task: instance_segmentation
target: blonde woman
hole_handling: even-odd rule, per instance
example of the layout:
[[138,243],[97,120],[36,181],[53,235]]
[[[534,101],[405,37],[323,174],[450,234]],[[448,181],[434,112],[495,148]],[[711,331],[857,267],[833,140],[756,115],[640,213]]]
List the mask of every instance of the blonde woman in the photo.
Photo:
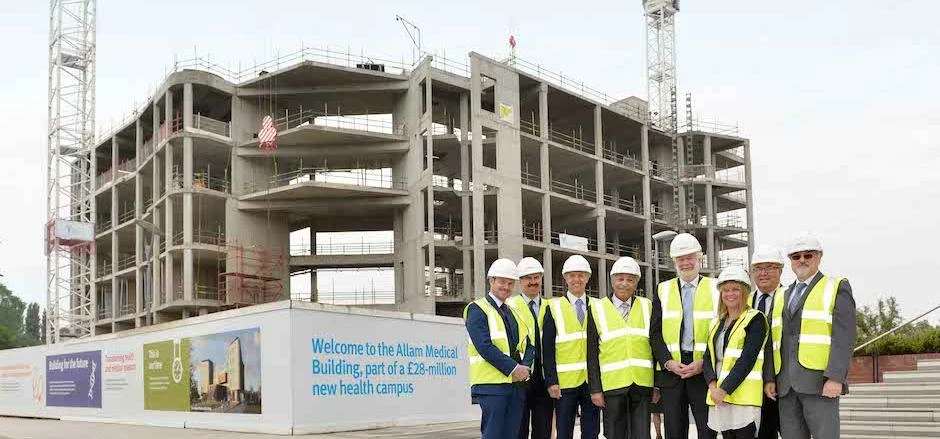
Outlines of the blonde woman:
[[709,406],[708,426],[711,430],[721,433],[723,439],[745,438],[754,439],[759,428],[763,391],[762,368],[764,359],[763,350],[768,331],[767,319],[761,312],[750,308],[747,298],[751,290],[751,283],[747,272],[741,267],[729,267],[721,272],[718,281],[721,298],[718,309],[718,317],[712,322],[707,343],[703,373],[709,389],[706,401]]

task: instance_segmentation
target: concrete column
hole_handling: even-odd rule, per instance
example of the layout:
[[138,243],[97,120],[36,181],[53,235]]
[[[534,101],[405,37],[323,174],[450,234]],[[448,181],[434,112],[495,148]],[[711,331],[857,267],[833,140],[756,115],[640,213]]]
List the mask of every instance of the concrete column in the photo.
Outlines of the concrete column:
[[183,125],[184,129],[193,127],[193,83],[185,83],[183,86]]
[[[157,308],[158,305],[164,302],[162,294],[165,290],[163,285],[160,281],[161,266],[160,259],[159,244],[161,240],[165,240],[164,236],[154,233],[151,237],[151,251],[152,255],[151,264],[151,309],[147,316],[152,316],[152,310]],[[157,208],[158,197],[160,188],[163,182],[160,177],[163,173],[162,161],[159,154],[154,154],[152,166],[152,194],[154,202],[151,218],[155,227],[159,230],[165,231],[163,224],[162,210]]]
[[706,233],[706,250],[708,257],[709,267],[716,270],[719,268],[717,264],[719,260],[718,250],[715,244],[715,236],[716,216],[714,204],[713,187],[713,182],[715,175],[711,146],[711,136],[705,135],[703,144],[704,160],[707,176],[705,189],[706,217],[706,222],[707,226]]
[[473,260],[473,234],[471,221],[472,213],[468,186],[471,178],[470,169],[470,163],[471,147],[468,134],[470,127],[470,96],[466,93],[460,94],[459,111],[460,137],[460,177],[462,184],[460,195],[461,203],[462,237],[461,248],[462,255],[463,283],[464,289],[461,296],[468,302],[473,296],[474,287]]
[[[601,105],[595,105],[594,112],[595,173],[596,209],[596,232],[598,247],[598,252],[601,256],[607,254],[606,225],[606,210],[604,200],[604,188],[603,149],[603,126],[602,119],[603,111]],[[607,261],[603,256],[598,261],[598,271],[597,281],[599,297],[606,297],[608,288]]]
[[483,165],[482,128],[482,124],[478,114],[481,107],[481,77],[476,59],[471,58],[471,85],[470,96],[471,130],[473,134],[471,141],[472,173],[472,222],[474,278],[481,281],[474,284],[473,299],[484,297],[487,289],[486,283],[482,282],[486,277],[486,272],[484,246],[484,213],[483,209],[484,197],[482,186],[482,176],[479,170]]
[[193,300],[195,280],[194,267],[193,241],[195,214],[194,213],[194,195],[192,191],[193,173],[193,140],[189,135],[184,133],[183,142],[183,183],[184,187],[183,200],[182,224],[184,233],[183,240],[184,245],[182,266],[183,274],[183,282],[184,296],[185,300]]
[[425,157],[426,163],[426,172],[429,177],[425,179],[426,196],[423,201],[427,207],[427,220],[429,234],[425,235],[431,238],[427,240],[428,267],[428,278],[426,282],[430,285],[431,295],[428,299],[431,307],[431,314],[434,314],[436,307],[436,298],[434,294],[436,285],[436,261],[434,233],[434,194],[433,177],[434,173],[433,128],[433,122],[432,77],[427,74],[425,81],[424,105],[428,114],[427,118],[421,117],[422,125],[418,132],[425,129],[427,134],[425,138],[427,153]]
[[[138,223],[135,227],[135,288],[134,292],[135,302],[135,313],[141,312],[143,303],[143,272],[141,265],[144,261],[144,230]],[[141,219],[143,212],[143,179],[140,173],[135,170],[134,176],[135,180],[135,219]],[[138,164],[142,163],[141,151],[143,140],[143,133],[141,121],[138,119],[135,123],[135,135],[136,151],[135,156]],[[135,326],[138,327],[142,326],[139,317],[135,319]]]
[[165,109],[164,107],[165,115],[166,130],[167,138],[171,130],[171,128],[174,116],[173,107],[173,95],[168,88],[165,93]]
[[164,260],[165,267],[164,283],[165,281],[165,294],[164,301],[169,302],[173,300],[174,288],[173,281],[174,273],[173,254],[170,250],[173,245],[173,237],[175,233],[174,226],[174,208],[171,197],[169,195],[173,190],[173,176],[174,150],[169,142],[164,146],[165,156],[165,164],[166,191],[167,197],[164,204],[164,224],[166,256]]
[[542,230],[541,239],[546,248],[543,251],[543,266],[545,273],[543,277],[543,294],[547,297],[552,297],[553,277],[553,269],[551,245],[552,220],[551,213],[551,199],[549,194],[551,186],[550,152],[548,143],[549,131],[548,85],[543,82],[539,84],[538,96],[539,102],[539,126],[541,142],[540,147],[540,187],[544,192],[541,197],[542,207]]
[[748,263],[751,255],[753,255],[756,236],[754,235],[755,228],[753,220],[753,200],[752,175],[750,145],[749,140],[744,140],[744,146],[746,199],[747,203],[746,212],[748,236]]
[[[318,302],[318,286],[317,269],[313,268],[310,273],[310,301],[314,303]],[[311,256],[317,255],[317,231],[313,223],[311,223],[309,232],[310,244],[310,250]]]
[[654,290],[653,281],[653,265],[659,261],[654,261],[652,251],[653,244],[652,239],[652,199],[650,183],[650,162],[649,139],[649,129],[648,125],[642,125],[640,133],[640,143],[642,166],[643,166],[642,195],[643,210],[645,214],[643,239],[644,245],[642,256],[649,264],[646,269],[645,278],[647,295],[651,298]]

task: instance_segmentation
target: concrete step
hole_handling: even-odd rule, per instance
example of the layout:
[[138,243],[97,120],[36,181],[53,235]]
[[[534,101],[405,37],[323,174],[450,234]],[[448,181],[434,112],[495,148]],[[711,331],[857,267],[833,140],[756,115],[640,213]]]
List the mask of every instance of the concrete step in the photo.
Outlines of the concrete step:
[[940,408],[940,397],[930,396],[910,396],[904,395],[878,396],[853,396],[849,395],[841,399],[840,403],[840,407],[853,408],[878,409],[883,408]]
[[904,437],[933,438],[940,438],[940,422],[909,422],[899,423],[892,421],[841,421],[841,438],[854,437],[870,437],[889,438]]
[[917,362],[917,371],[940,371],[940,360],[921,360]]
[[849,386],[849,394],[843,397],[843,401],[847,398],[858,396],[928,396],[935,395],[940,397],[940,384],[925,385],[919,384],[893,383],[891,384],[879,383],[874,384],[854,384]]
[[940,384],[940,371],[912,371],[908,372],[884,372],[884,383],[915,383],[924,385],[933,384]]
[[843,421],[878,421],[902,423],[915,422],[940,422],[940,408],[922,409],[907,409],[889,408],[867,409],[845,408],[844,406],[840,408],[840,419]]

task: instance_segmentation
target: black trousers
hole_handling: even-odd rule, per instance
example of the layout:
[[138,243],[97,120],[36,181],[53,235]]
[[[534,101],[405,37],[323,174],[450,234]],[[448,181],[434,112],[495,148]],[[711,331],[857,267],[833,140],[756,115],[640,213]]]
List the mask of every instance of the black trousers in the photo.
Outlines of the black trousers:
[[527,389],[526,398],[526,403],[523,409],[522,422],[518,437],[520,439],[529,439],[530,423],[531,425],[531,439],[550,439],[552,431],[552,419],[554,408],[554,401],[549,395],[542,380],[530,382]]
[[619,392],[615,394],[604,393],[605,405],[603,409],[603,421],[604,435],[606,439],[650,439],[650,407],[651,389],[634,385],[627,388],[626,392]]
[[[665,429],[665,436],[669,439],[688,439],[689,422],[688,413],[691,408],[697,429],[699,439],[715,439],[717,434],[707,427],[708,409],[706,403],[707,384],[702,374],[699,374],[690,378],[679,380],[677,384],[671,387],[661,387],[662,401]],[[682,363],[687,364],[692,363],[692,355],[682,353]]]
[[[752,423],[747,426],[743,428],[735,430],[731,430],[721,431],[722,439],[754,439],[757,432],[755,423]],[[712,432],[713,436],[717,433]]]
[[765,396],[763,400],[761,411],[761,419],[760,428],[756,438],[760,439],[777,439],[779,431],[779,414],[777,401],[770,399]]
[[584,383],[576,389],[563,389],[561,397],[556,404],[556,439],[572,439],[579,407],[580,407],[580,426],[582,439],[597,439],[600,432],[600,409],[593,404],[588,384]]

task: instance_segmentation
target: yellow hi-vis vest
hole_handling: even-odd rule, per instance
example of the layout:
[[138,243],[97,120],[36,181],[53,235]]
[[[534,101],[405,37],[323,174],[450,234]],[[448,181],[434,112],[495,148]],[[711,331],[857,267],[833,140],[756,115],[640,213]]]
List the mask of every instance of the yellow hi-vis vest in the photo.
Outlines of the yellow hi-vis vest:
[[527,329],[527,334],[534,347],[540,338],[544,321],[545,311],[548,305],[548,299],[544,298],[540,299],[540,306],[537,314],[538,320],[537,324],[538,334],[536,331],[536,325],[526,299],[521,293],[512,297],[507,300],[507,305],[515,310],[517,316],[521,318]]
[[[468,353],[470,382],[471,386],[479,384],[501,384],[512,383],[512,377],[505,375],[479,355],[472,341],[468,339]],[[481,298],[471,303],[477,304],[486,316],[491,340],[494,346],[498,348],[504,355],[511,356],[507,331],[504,322],[496,308],[492,306],[486,298]],[[515,348],[521,358],[524,357],[526,346],[526,328],[517,314],[512,308],[507,306],[517,322],[519,344]],[[466,322],[469,306],[464,309],[463,315]]]
[[[586,343],[586,331],[587,315],[583,324],[579,323],[573,303],[568,300],[566,296],[551,299],[550,305],[551,315],[556,327],[555,351],[556,368],[560,389],[576,388],[587,382]],[[582,298],[585,302],[585,308],[597,306],[598,299],[590,297],[585,294]]]
[[[721,385],[732,369],[742,354],[746,333],[744,328],[755,318],[765,318],[761,312],[753,309],[747,309],[731,328],[727,346],[725,346],[721,369],[718,373],[717,385]],[[741,384],[733,392],[726,395],[724,401],[730,404],[761,407],[763,402],[763,387],[762,370],[764,358],[764,350],[761,348],[756,361],[752,369]],[[720,320],[716,318],[711,325],[708,338],[710,358],[705,361],[711,361],[712,365],[716,365],[716,355],[714,343],[714,338],[720,324]],[[711,396],[711,389],[705,397],[708,405],[714,405]],[[766,332],[764,338],[761,347],[766,341]]]
[[[703,359],[707,340],[709,325],[717,316],[717,307],[720,300],[716,280],[703,276],[699,280],[693,303],[693,333],[694,341],[693,360]],[[662,307],[662,330],[664,341],[672,356],[673,361],[681,362],[681,345],[680,334],[683,316],[682,301],[679,288],[679,281],[677,277],[659,284],[658,293]]]
[[591,307],[591,312],[599,337],[599,359],[602,389],[606,391],[628,387],[633,384],[646,387],[653,387],[653,362],[652,351],[649,339],[650,320],[652,305],[650,299],[634,296],[633,305],[625,321],[620,312],[613,304],[610,298],[605,298],[595,302],[596,305]]
[[[786,308],[785,295],[786,288],[780,286],[774,293],[772,300],[770,337],[771,337],[773,356],[775,374],[779,374],[782,365],[780,348],[781,344],[783,329],[783,310]],[[750,296],[748,300],[749,304],[754,303],[756,307],[755,298],[759,292],[755,291]]]
[[809,292],[803,307],[801,326],[798,348],[798,358],[801,365],[807,369],[823,371],[827,368],[831,346],[832,324],[833,312],[837,291],[842,278],[822,276],[813,289]]

